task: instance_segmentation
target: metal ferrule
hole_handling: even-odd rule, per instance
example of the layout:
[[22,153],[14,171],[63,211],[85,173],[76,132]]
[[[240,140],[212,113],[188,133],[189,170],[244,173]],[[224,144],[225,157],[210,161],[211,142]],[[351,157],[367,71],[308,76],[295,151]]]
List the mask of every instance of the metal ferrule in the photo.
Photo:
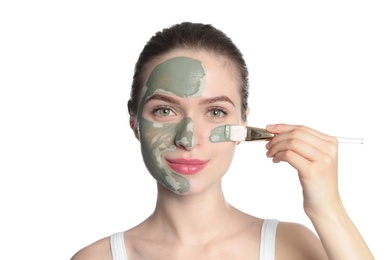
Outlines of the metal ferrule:
[[247,130],[247,135],[245,141],[250,141],[263,140],[267,140],[274,137],[275,135],[266,131],[266,129],[262,128],[256,128],[247,126],[246,128]]

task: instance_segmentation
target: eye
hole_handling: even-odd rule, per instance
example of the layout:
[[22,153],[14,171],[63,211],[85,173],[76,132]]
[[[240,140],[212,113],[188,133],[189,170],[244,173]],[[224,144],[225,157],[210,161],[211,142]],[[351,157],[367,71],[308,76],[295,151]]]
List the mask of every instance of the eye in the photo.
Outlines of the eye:
[[225,109],[219,108],[213,108],[209,110],[208,113],[210,117],[218,118],[223,117],[227,115],[227,111]]
[[167,107],[158,107],[153,110],[153,113],[159,116],[164,117],[173,116],[174,114],[174,113],[171,108]]

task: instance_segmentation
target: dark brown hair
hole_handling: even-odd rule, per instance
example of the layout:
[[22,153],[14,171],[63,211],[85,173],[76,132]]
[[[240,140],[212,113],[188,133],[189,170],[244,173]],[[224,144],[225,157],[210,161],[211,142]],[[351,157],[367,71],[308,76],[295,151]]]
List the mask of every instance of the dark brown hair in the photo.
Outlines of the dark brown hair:
[[238,48],[226,34],[209,24],[184,22],[172,26],[156,33],[147,43],[144,47],[135,66],[131,91],[131,96],[128,102],[128,111],[131,116],[137,115],[140,95],[144,78],[144,74],[149,65],[157,58],[175,49],[194,49],[210,51],[225,58],[232,63],[238,75],[240,84],[242,119],[246,121],[246,112],[248,105],[248,72],[246,64],[242,54]]

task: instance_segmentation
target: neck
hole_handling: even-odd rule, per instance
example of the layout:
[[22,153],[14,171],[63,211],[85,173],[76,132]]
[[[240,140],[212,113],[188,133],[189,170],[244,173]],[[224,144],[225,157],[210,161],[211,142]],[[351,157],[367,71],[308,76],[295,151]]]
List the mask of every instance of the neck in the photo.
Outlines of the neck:
[[209,241],[216,237],[221,236],[226,228],[227,223],[231,220],[232,214],[235,210],[225,200],[222,189],[220,184],[201,193],[197,194],[177,195],[158,184],[158,196],[155,210],[150,219],[155,227],[162,230],[168,237],[189,244],[197,244]]

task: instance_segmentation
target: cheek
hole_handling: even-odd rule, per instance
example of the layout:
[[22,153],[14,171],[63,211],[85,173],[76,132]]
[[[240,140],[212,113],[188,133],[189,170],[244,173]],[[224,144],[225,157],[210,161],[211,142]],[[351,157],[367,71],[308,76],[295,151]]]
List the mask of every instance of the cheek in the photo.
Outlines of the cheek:
[[211,141],[209,146],[212,154],[214,155],[217,160],[220,167],[225,169],[229,168],[234,156],[236,147],[237,146],[235,142],[231,142],[211,143]]
[[164,126],[157,124],[152,123],[145,120],[141,120],[139,127],[141,147],[150,151],[158,152],[158,151],[162,152],[165,150],[171,149],[174,144],[174,126]]
[[170,190],[176,193],[187,193],[190,187],[190,183],[187,179],[172,172],[164,163],[162,158],[163,153],[167,151],[175,151],[177,146],[173,145],[174,142],[174,134],[176,131],[174,125],[157,125],[143,119],[139,123],[141,149],[144,161],[145,164],[148,170],[155,179]]

